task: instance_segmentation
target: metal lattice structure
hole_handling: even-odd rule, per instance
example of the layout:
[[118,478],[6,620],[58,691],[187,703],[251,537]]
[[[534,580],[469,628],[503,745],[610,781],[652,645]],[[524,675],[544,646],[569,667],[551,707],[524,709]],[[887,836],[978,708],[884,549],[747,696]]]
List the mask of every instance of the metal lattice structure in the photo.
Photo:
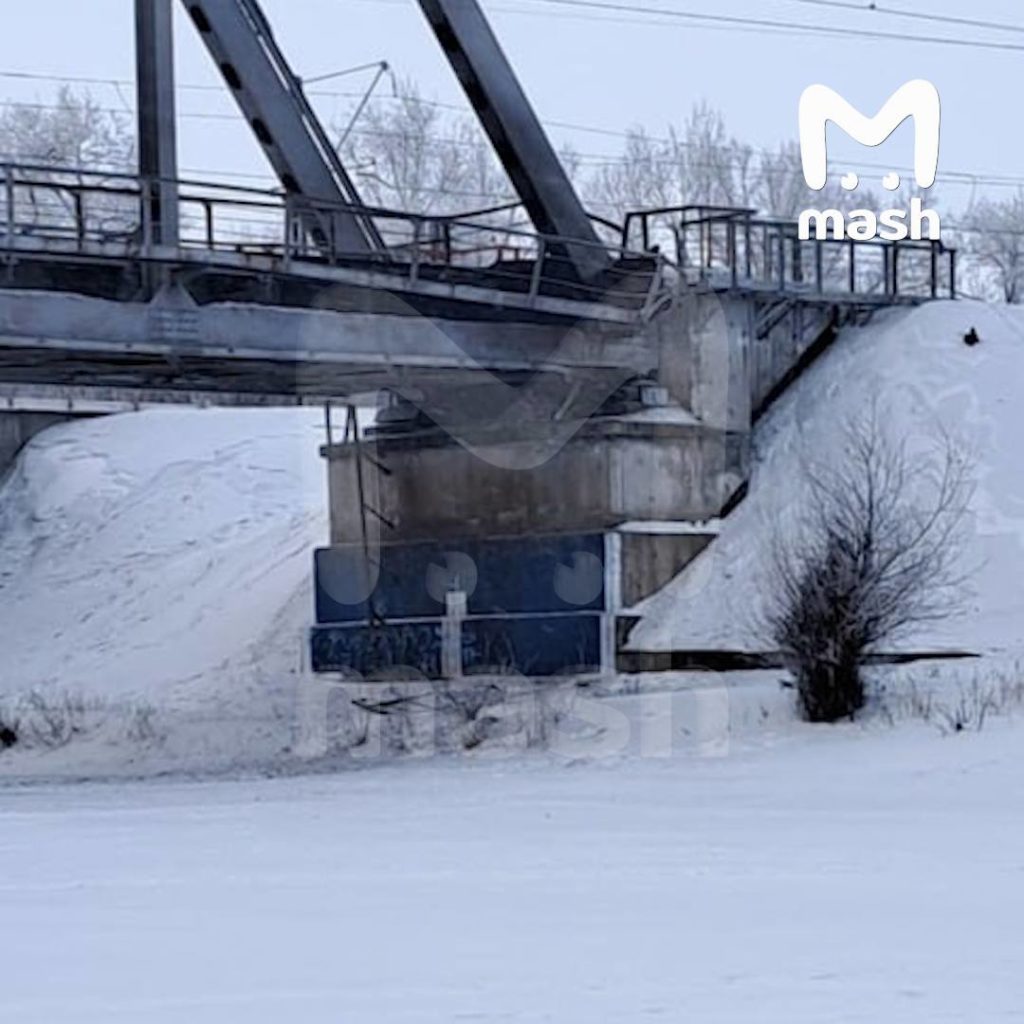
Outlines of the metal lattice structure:
[[620,228],[588,214],[579,202],[476,0],[422,0],[422,6],[536,229],[509,227],[507,206],[439,217],[367,206],[362,200],[276,41],[257,0],[184,0],[185,7],[278,177],[280,189],[263,190],[181,179],[177,173],[174,107],[172,0],[136,0],[140,173],[122,174],[22,164],[0,165],[0,386],[79,387],[83,381],[107,393],[213,394],[271,399],[334,397],[410,379],[451,382],[485,374],[643,375],[652,371],[657,331],[646,328],[685,292],[727,292],[749,305],[754,342],[792,326],[792,351],[806,351],[838,314],[955,295],[955,254],[936,242],[799,241],[795,224],[760,218],[746,209],[684,207],[631,213]]

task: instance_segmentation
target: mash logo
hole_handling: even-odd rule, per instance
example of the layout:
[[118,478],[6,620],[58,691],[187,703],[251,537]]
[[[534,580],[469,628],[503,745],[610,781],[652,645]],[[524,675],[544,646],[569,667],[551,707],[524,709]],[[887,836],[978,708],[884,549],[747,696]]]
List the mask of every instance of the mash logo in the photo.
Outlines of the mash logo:
[[[940,101],[936,87],[925,79],[908,81],[892,94],[875,116],[868,117],[856,109],[834,90],[819,84],[809,86],[801,96],[799,107],[799,127],[803,172],[808,188],[821,191],[827,183],[827,124],[831,120],[864,146],[879,146],[908,118],[913,118],[915,134],[914,173],[916,184],[923,189],[934,184],[938,161],[940,122]],[[936,211],[924,208],[920,198],[913,197],[909,209],[892,208],[876,212],[869,209],[855,209],[844,215],[838,208],[804,210],[799,216],[799,238],[810,239],[812,222],[816,238],[880,239],[894,241],[905,239],[940,238],[940,221]],[[881,178],[883,188],[892,192],[900,186],[900,176],[891,170]],[[851,192],[860,186],[859,177],[850,171],[839,180],[843,188]]]

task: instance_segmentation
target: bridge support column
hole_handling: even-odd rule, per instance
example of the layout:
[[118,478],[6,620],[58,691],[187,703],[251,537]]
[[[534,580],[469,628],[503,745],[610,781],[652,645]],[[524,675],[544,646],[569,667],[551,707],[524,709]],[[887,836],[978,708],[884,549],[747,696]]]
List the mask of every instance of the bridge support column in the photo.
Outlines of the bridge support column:
[[143,218],[150,231],[149,240],[156,245],[177,246],[179,238],[178,177],[177,158],[172,0],[135,0],[139,170],[145,188]]
[[[531,677],[570,672],[612,672],[631,620],[622,612],[666,584],[711,541],[718,513],[746,479],[747,436],[705,426],[678,406],[649,407],[637,402],[635,410],[590,418],[571,436],[549,448],[551,423],[517,431],[516,439],[498,439],[484,431],[456,438],[438,428],[384,429],[366,442],[326,445],[331,513],[331,546],[317,553],[317,621],[312,640],[314,669],[386,677],[413,671],[431,678],[511,670]],[[452,628],[458,628],[461,662],[452,669]],[[450,618],[452,604],[461,610],[456,623]]]
[[[705,548],[748,478],[753,413],[831,336],[835,317],[829,308],[807,309],[786,299],[689,292],[647,326],[645,337],[655,355],[592,414],[567,429],[560,407],[514,403],[521,416],[503,415],[499,392],[448,388],[444,430],[408,405],[389,408],[368,441],[327,445],[332,545],[316,553],[317,621],[312,637],[313,668],[387,679],[412,672],[429,677],[511,670],[528,676],[626,670],[641,663],[624,650],[636,603],[661,588]],[[584,381],[578,374],[564,401],[567,408]]]

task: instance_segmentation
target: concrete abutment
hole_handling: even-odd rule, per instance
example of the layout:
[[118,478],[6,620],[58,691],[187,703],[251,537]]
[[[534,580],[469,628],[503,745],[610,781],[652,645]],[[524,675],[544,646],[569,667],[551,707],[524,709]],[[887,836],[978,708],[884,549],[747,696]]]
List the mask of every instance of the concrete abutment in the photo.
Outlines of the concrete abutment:
[[[407,419],[392,409],[366,438],[324,446],[329,485],[332,544],[317,557],[318,619],[313,634],[313,667],[374,678],[411,670],[432,677],[511,669],[526,675],[614,671],[631,622],[627,609],[664,586],[713,540],[719,516],[748,480],[753,412],[803,354],[834,321],[832,309],[794,304],[780,309],[743,296],[693,293],[649,323],[644,336],[655,356],[656,371],[626,383],[596,414],[576,420],[542,417],[479,416],[479,401],[465,398],[475,415],[458,419],[459,394],[450,395],[443,427],[405,407]],[[455,632],[458,657],[441,656]]]

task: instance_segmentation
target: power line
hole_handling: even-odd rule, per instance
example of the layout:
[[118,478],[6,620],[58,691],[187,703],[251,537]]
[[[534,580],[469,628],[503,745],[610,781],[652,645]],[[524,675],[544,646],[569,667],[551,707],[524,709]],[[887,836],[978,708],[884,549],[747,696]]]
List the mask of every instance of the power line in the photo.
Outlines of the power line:
[[[941,183],[962,186],[989,185],[1002,188],[1024,186],[1024,176],[1000,175],[993,172],[974,172],[953,169],[940,171]],[[625,154],[581,152],[573,155],[589,167],[596,170],[620,166]],[[180,118],[234,124],[241,127],[247,123],[237,114],[191,111],[179,111]],[[863,160],[842,161],[843,167],[911,173],[913,168]],[[389,138],[413,140],[420,136],[395,130],[379,129],[354,129],[352,134],[367,138]],[[698,161],[688,164],[691,169],[714,170],[737,169],[744,165],[741,160],[726,161]],[[484,143],[441,135],[431,141],[461,148],[473,149]],[[657,136],[647,135],[646,139],[655,144],[685,149],[692,148],[692,144]],[[673,156],[656,156],[645,161],[651,165],[663,167],[677,166],[680,160]],[[788,169],[761,168],[758,173],[767,178],[782,178],[790,173]],[[32,109],[55,111],[62,108],[54,104],[28,102],[17,104]],[[126,112],[118,108],[96,106],[97,111],[123,117]],[[606,129],[601,131],[610,136],[629,138],[631,133]],[[268,176],[239,173],[235,177],[265,180],[273,180]],[[758,156],[771,155],[771,151],[759,150]],[[53,80],[75,82],[74,78]],[[486,198],[490,193],[473,193]],[[216,172],[227,176],[230,172]],[[392,97],[379,97],[384,101]]]
[[[1,78],[63,84],[116,87],[134,87],[134,80],[48,74],[3,70],[0,74]],[[610,137],[627,138],[629,132],[557,120],[544,119],[546,127],[551,127]],[[308,97],[336,99],[360,99],[364,94],[359,91],[307,90]],[[413,102],[419,105],[465,114],[467,109],[462,105],[417,97]],[[214,84],[180,83],[176,87],[181,91],[193,91],[212,92],[227,96],[223,86]],[[374,98],[374,102],[403,102],[403,96],[382,95]]]
[[923,43],[1004,51],[1024,51],[1024,44],[975,39],[964,39],[940,36],[912,35],[878,30],[862,29],[743,16],[705,13],[670,8],[612,2],[612,0],[519,0],[524,2],[591,11],[618,12],[677,19],[702,24],[730,25],[738,28],[763,30],[767,28],[795,32],[841,37]]
[[[548,17],[559,19],[578,20],[582,19],[598,23],[656,25],[671,25],[675,22],[651,18],[637,19],[613,13],[602,15],[584,16],[570,11],[562,12],[547,12]],[[519,7],[508,6],[503,3],[487,2],[488,12],[504,13],[516,15],[536,16],[537,12]],[[359,0],[363,2],[378,5],[408,8],[411,0]],[[812,31],[803,33],[781,29],[762,28],[757,30],[762,34],[797,35],[812,35]],[[729,25],[700,25],[702,29],[714,31],[745,30]]]
[[[0,69],[0,78],[64,84],[101,85],[115,88],[135,85],[131,80],[73,75],[60,75]],[[943,170],[940,175],[945,183],[968,186],[987,185],[998,187],[1024,186],[1024,176],[1002,175],[991,172]],[[632,132],[554,120],[544,120],[546,126],[602,135],[608,137],[628,139],[634,136]],[[618,166],[624,158],[622,154],[580,152],[573,155],[593,168]],[[236,114],[185,111],[178,114],[185,119],[220,121],[241,125],[245,122]],[[910,168],[859,160],[842,162],[858,168],[863,168],[909,172]],[[370,137],[414,138],[408,134],[389,130],[355,129],[354,134]],[[412,103],[463,113],[465,108],[455,104],[416,97]],[[180,90],[224,93],[222,86],[209,84],[179,83]],[[692,164],[695,168],[724,170],[741,166],[739,161]],[[312,91],[311,95],[338,98],[360,98],[363,94],[343,91]],[[477,144],[469,140],[440,137],[435,141],[464,148],[474,148]],[[647,134],[647,139],[656,144],[686,147],[687,143]],[[18,105],[36,109],[52,111],[60,108],[53,104],[23,102]],[[648,162],[661,166],[670,166],[679,162],[673,157],[658,157]],[[97,107],[101,111],[117,117],[133,111],[109,107]],[[377,96],[374,101],[403,102],[403,97]],[[235,177],[269,180],[269,176],[237,173]],[[777,177],[788,172],[761,171],[767,177]],[[823,4],[826,0],[812,0]],[[841,0],[828,0],[830,4]]]
[[[135,84],[124,80],[93,78],[82,76],[64,76],[33,74],[21,72],[0,71],[0,78],[23,78],[54,83],[115,86]],[[554,120],[543,120],[545,126],[591,133],[610,137],[626,139],[633,137],[632,132]],[[179,111],[176,116],[186,119],[218,121],[242,125],[246,123],[237,113]],[[381,129],[355,129],[352,134],[375,137],[415,138],[411,134]],[[412,104],[439,108],[465,114],[465,108],[459,105],[418,98],[409,100]],[[617,154],[577,152],[574,156],[586,161],[616,163],[621,157]],[[61,109],[57,104],[28,101],[8,101],[18,106],[45,111],[55,111]],[[447,137],[437,137],[432,141],[473,149],[477,144],[470,140]],[[133,115],[134,110],[96,105],[96,111],[116,116]],[[345,92],[323,92],[318,95],[334,97],[361,99],[364,94]],[[179,88],[185,90],[206,90],[223,91],[219,86],[180,84]],[[383,95],[374,97],[372,102],[403,102],[403,97]],[[662,137],[648,135],[649,140],[662,144],[669,144],[670,140]]]
[[[0,70],[0,78],[22,79],[49,83],[115,86],[135,86],[131,80]],[[960,179],[963,184],[1024,185],[1024,176],[1000,175],[990,172],[942,170],[942,178],[946,181]],[[634,137],[635,132],[544,118],[542,123],[548,127],[594,134],[610,138],[627,139]],[[582,151],[573,155],[593,166],[614,166],[621,161],[623,155]],[[179,116],[191,119],[227,121],[238,124],[244,123],[237,114],[179,111]],[[465,114],[465,108],[457,104],[415,97],[410,103]],[[308,95],[339,99],[361,99],[362,93],[342,91],[314,91]],[[226,95],[221,85],[178,83],[178,89],[185,91],[212,91]],[[872,168],[910,172],[912,168],[859,160],[853,165],[859,168]],[[683,142],[645,133],[646,138],[654,144],[687,147]],[[401,133],[364,129],[354,134],[401,137]],[[464,147],[475,146],[471,141],[439,137],[436,141]],[[404,102],[401,96],[381,95],[373,98],[372,102]],[[19,105],[48,110],[58,109],[54,104],[20,103]],[[104,112],[123,117],[125,111],[114,108],[98,108]],[[664,165],[674,163],[672,159],[657,159],[651,162]],[[695,165],[724,168],[724,164]],[[737,161],[728,166],[740,166]]]
[[1024,33],[1024,25],[1013,24],[934,13],[911,11],[904,9],[891,7],[868,0],[864,2],[854,2],[854,0],[790,0],[792,2],[821,7],[848,10],[873,14],[877,13],[897,17],[940,23],[968,26],[1007,32]]
[[[804,36],[825,33],[841,35],[847,31],[840,27],[765,19],[762,23],[750,18],[723,18],[723,23],[713,24],[703,22],[692,26],[701,30],[746,31],[794,36]],[[586,15],[574,12],[545,12],[548,17],[637,25],[672,25],[677,23],[667,19],[689,16],[701,18],[697,12],[684,13],[663,8],[653,9],[649,16],[639,18],[627,16],[633,13],[645,13],[642,7],[607,5],[607,13]],[[879,8],[873,4],[855,3],[850,0],[794,0],[794,2],[818,3],[822,5],[861,11],[877,11],[895,15],[917,16],[911,12],[898,11],[893,8]],[[967,19],[945,19],[937,15],[928,20],[948,20],[952,22],[1024,32],[1024,27]],[[489,11],[521,15],[536,16],[538,12],[488,1],[487,6]],[[900,40],[908,39],[920,41],[957,42],[944,37],[915,37],[893,33],[892,38]],[[360,0],[378,5],[401,7],[409,7],[409,0]],[[530,3],[534,0],[514,0],[519,3]],[[980,45],[985,46],[985,40],[977,40]]]

